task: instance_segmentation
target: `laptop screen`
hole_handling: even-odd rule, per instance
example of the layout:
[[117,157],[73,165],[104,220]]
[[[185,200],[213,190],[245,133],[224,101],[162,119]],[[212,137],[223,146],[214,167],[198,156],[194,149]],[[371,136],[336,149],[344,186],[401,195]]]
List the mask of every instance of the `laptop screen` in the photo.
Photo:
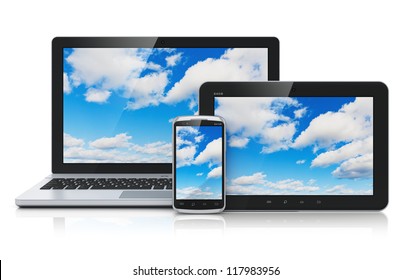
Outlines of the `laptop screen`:
[[268,48],[262,48],[63,48],[63,141],[64,145],[63,156],[63,163],[171,163],[171,122],[177,116],[198,114],[198,89],[204,81],[268,81]]

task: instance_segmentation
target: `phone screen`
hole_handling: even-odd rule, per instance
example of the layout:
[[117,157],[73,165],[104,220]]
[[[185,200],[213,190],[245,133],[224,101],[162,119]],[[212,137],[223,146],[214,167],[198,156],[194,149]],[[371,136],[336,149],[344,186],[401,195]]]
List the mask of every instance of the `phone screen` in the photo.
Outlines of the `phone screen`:
[[173,158],[174,184],[174,204],[175,208],[184,209],[219,209],[224,207],[224,188],[225,182],[224,173],[224,145],[225,137],[224,132],[225,130],[223,121],[197,120],[188,120],[176,121],[174,124],[174,154]]

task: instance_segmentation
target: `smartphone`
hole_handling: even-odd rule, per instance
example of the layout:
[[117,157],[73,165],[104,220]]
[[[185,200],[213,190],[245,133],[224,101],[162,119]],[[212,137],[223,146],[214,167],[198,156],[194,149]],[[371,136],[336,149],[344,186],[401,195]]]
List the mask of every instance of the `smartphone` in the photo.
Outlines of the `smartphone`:
[[186,213],[218,213],[224,210],[226,201],[225,196],[225,148],[226,133],[225,122],[221,117],[215,116],[183,116],[175,118],[173,125],[173,208],[179,212]]

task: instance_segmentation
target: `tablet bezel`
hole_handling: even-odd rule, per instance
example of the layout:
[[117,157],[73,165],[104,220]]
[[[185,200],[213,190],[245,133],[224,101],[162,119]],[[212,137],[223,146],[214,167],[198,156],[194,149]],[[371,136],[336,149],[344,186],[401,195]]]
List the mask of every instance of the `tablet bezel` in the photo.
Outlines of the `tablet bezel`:
[[263,195],[259,196],[251,195],[247,196],[227,195],[227,210],[346,210],[382,210],[388,205],[388,88],[382,82],[208,82],[201,85],[199,100],[199,114],[204,115],[214,115],[214,97],[316,97],[373,97],[373,132],[374,138],[373,176],[374,186],[373,195],[354,195],[350,196],[346,195],[327,196],[323,195],[303,196],[289,195],[279,196]]

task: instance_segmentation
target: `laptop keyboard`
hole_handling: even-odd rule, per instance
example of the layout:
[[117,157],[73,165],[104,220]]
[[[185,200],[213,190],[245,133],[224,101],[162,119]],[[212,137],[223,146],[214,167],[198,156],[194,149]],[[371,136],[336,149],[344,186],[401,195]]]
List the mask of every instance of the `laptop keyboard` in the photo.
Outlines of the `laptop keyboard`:
[[53,179],[41,188],[43,190],[89,190],[87,189],[94,190],[172,190],[172,183],[171,178],[106,178],[80,178],[76,179],[72,178],[59,178],[57,179]]

